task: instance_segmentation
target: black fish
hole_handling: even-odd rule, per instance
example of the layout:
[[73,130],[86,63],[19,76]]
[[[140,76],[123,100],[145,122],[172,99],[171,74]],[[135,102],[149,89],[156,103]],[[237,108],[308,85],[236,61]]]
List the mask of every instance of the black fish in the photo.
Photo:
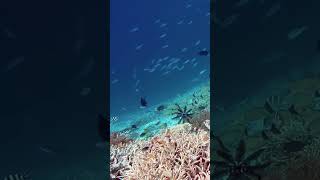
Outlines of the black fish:
[[99,114],[98,117],[98,134],[102,140],[102,141],[107,142],[105,141],[109,141],[110,128],[110,124],[109,119],[104,117],[103,115]]
[[133,129],[136,129],[137,127],[138,126],[134,124],[130,127]]
[[265,102],[264,106],[265,110],[271,114],[275,113],[274,112],[273,108],[271,106],[268,102]]
[[144,137],[147,133],[146,132],[142,132],[140,135],[140,137]]
[[246,127],[244,132],[245,136],[248,136],[248,129]]
[[267,134],[266,135],[265,131],[262,131],[262,136],[264,140],[269,140],[269,138]]
[[210,53],[206,50],[202,50],[198,52],[198,55],[201,56],[208,56],[209,54]]
[[166,108],[165,105],[161,105],[156,108],[157,111],[161,111],[165,109]]
[[151,147],[148,146],[146,146],[142,148],[142,151],[145,151],[149,149]]
[[316,90],[314,94],[315,99],[316,98],[320,97],[320,94],[318,90]]
[[205,109],[207,107],[205,106],[199,106],[198,108],[200,111]]
[[288,110],[289,110],[289,111],[291,114],[300,116],[300,115],[296,110],[294,105],[291,105]]
[[147,106],[147,102],[145,98],[141,97],[140,100],[140,104],[142,108],[146,107]]
[[270,131],[274,134],[281,134],[280,130],[275,126],[276,125],[272,123],[272,125]]

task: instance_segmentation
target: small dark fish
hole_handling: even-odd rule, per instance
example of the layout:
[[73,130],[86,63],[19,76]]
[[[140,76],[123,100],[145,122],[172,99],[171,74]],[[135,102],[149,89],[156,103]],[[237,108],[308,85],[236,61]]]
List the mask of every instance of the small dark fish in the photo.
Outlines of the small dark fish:
[[167,107],[165,105],[161,105],[157,107],[156,110],[158,111],[162,111]]
[[289,110],[289,111],[291,114],[300,116],[300,115],[296,110],[294,105],[291,105],[288,110]]
[[273,108],[271,106],[268,102],[265,102],[264,107],[265,110],[271,114],[275,113],[274,112]]
[[206,50],[202,50],[198,52],[198,55],[201,56],[208,56],[209,54],[210,53]]
[[205,106],[199,106],[198,108],[200,111],[205,109],[207,107]]
[[140,137],[143,137],[148,133],[144,132],[140,134]]
[[245,133],[244,131],[245,136],[248,136],[248,130],[249,129],[245,128]]
[[267,134],[266,135],[265,131],[262,131],[262,138],[265,140],[269,140],[269,138]]
[[320,51],[320,40],[317,40],[317,47],[316,48],[318,49],[316,49],[319,53]]
[[140,101],[141,108],[143,108],[147,107],[147,103],[148,104],[145,98],[143,96],[142,98],[141,96]]
[[105,141],[109,141],[110,128],[110,124],[109,119],[100,114],[98,116],[98,134],[102,140],[102,141],[107,142]]
[[138,126],[134,124],[130,127],[133,129],[136,129],[137,127]]
[[158,121],[155,125],[159,125],[161,122],[162,121]]
[[315,99],[316,98],[319,98],[320,96],[320,94],[318,90],[316,90],[314,94]]
[[149,146],[146,146],[142,148],[142,151],[145,151],[149,149]]
[[280,130],[275,126],[276,125],[272,123],[270,131],[274,134],[281,134]]
[[194,103],[197,104],[198,103],[195,99]]

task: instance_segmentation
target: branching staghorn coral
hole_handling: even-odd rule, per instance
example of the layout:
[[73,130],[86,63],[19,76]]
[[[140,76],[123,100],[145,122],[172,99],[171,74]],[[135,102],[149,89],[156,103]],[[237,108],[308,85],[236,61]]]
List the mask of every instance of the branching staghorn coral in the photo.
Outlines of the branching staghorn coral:
[[127,172],[125,179],[129,179],[136,180],[140,179],[157,180],[166,180],[173,179],[177,180],[196,179],[210,179],[210,143],[209,134],[202,130],[196,133],[191,133],[191,125],[186,123],[187,124],[180,125],[168,130],[162,134],[153,138],[146,146],[135,151],[134,155],[131,160],[130,168]]
[[113,132],[112,134],[111,132],[110,139],[110,145],[115,146],[124,146],[129,143],[133,141],[133,140],[129,138],[123,134],[121,134],[117,132]]
[[134,143],[132,142],[128,144],[125,145],[127,146],[119,146],[111,145],[110,152],[110,173],[111,179],[121,179],[125,178],[126,171],[128,171],[131,163],[132,158],[137,150],[141,149],[141,148],[145,143],[141,141],[135,141]]
[[193,117],[194,118],[190,119],[190,124],[192,125],[192,129],[193,131],[197,131],[201,129],[204,130],[209,131],[210,129],[210,112],[208,111],[203,111],[201,112]]
[[274,168],[269,170],[268,175],[262,180],[302,180],[300,179],[307,180],[319,180],[320,178],[320,141],[316,139],[313,143],[305,147],[303,151],[302,151],[299,159],[293,160],[288,161],[287,166],[286,165],[285,168],[278,169],[280,168]]

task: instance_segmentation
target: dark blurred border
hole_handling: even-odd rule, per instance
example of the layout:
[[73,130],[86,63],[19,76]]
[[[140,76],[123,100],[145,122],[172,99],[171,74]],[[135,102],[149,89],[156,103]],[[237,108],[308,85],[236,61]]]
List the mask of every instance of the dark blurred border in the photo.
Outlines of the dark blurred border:
[[[106,12],[106,16],[102,16],[102,22],[106,19],[106,31],[105,37],[106,35],[105,41],[106,39],[105,44],[107,46],[103,46],[101,47],[105,47],[106,53],[104,53],[106,61],[106,81],[105,79],[106,85],[106,108],[107,114],[110,118],[110,87],[109,89],[110,81],[109,83],[110,79],[110,0],[104,0],[106,1],[101,1],[106,3],[105,7],[107,8],[104,10],[102,10],[102,12]],[[110,143],[107,148],[107,156],[106,154],[107,160],[107,180],[110,176]],[[106,128],[110,129],[110,123],[109,126]],[[110,138],[110,134],[108,134],[109,136],[109,140]]]
[[[216,53],[214,48],[216,44],[215,42],[215,38],[214,33],[215,35],[215,30],[213,20],[213,15],[215,11],[216,4],[215,0],[210,0],[210,118],[210,146],[211,150],[210,151],[212,154],[213,150],[212,151],[213,143],[213,137],[214,121],[215,121],[213,118],[214,110],[213,112],[214,103],[213,98],[214,100],[214,79],[215,75],[214,64],[215,60],[214,56]],[[212,179],[213,171],[213,166],[212,161],[209,162],[211,162],[210,166],[211,178],[209,179]],[[211,154],[210,157],[212,157]]]
[[[68,44],[67,40],[62,39],[58,34],[66,34],[73,31],[74,26],[65,22],[84,17],[86,23],[85,25],[89,32],[86,38],[88,45],[84,57],[92,55],[98,63],[98,67],[95,70],[94,75],[97,79],[97,84],[99,88],[95,103],[94,101],[91,107],[96,108],[96,112],[109,116],[109,21],[109,0],[100,0],[96,1],[88,0],[53,0],[49,1],[33,0],[28,1],[20,0],[4,0],[0,2],[0,26],[1,28],[9,24],[11,26],[21,33],[22,35],[18,38],[12,53],[23,54],[31,58],[39,73],[36,75],[28,75],[24,77],[25,81],[31,80],[30,87],[34,85],[39,85],[39,82],[43,83],[41,89],[36,89],[34,94],[38,94],[39,98],[45,99],[50,94],[49,92],[53,83],[61,84],[61,86],[65,86],[68,82],[65,80],[71,77],[62,77],[63,71],[77,71],[79,67],[67,52],[65,57],[59,55],[70,50],[63,47],[64,43]],[[22,107],[26,106],[24,102],[34,100],[22,95],[19,97],[15,97],[21,101]],[[6,108],[14,110],[15,102],[11,104],[4,102]],[[104,158],[109,162],[110,151],[108,146]],[[61,63],[65,63],[61,69],[54,69],[52,66]],[[109,164],[108,162],[105,170],[109,179]],[[8,49],[7,45],[3,45],[5,42],[1,39],[0,44],[4,47]],[[3,54],[7,50],[2,49]],[[3,83],[3,86],[10,87]],[[96,123],[93,118],[92,123]],[[20,113],[16,110],[15,114]]]

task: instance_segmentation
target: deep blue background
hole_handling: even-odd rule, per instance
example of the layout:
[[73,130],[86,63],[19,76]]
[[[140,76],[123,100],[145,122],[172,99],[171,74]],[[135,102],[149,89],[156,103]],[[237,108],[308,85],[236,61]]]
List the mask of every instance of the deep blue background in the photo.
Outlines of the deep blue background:
[[[204,16],[209,10],[209,1],[205,0],[193,1],[188,2],[182,0],[172,1],[168,0],[158,1],[139,0],[127,1],[117,1],[111,1],[111,39],[110,43],[111,49],[111,53],[110,57],[111,61],[111,72],[115,70],[116,74],[111,74],[111,80],[119,78],[119,82],[111,86],[111,114],[118,115],[125,112],[121,111],[122,106],[130,112],[139,110],[139,96],[146,96],[151,106],[155,105],[185,92],[197,84],[190,81],[202,70],[206,68],[209,72],[209,57],[204,58],[197,56],[197,52],[202,48],[210,48],[209,43],[210,39],[209,28],[209,16]],[[184,61],[194,57],[198,58],[199,64],[198,68],[185,68],[183,72],[173,73],[169,74],[166,78],[160,77],[160,72],[149,73],[142,70],[148,67],[153,59],[157,60],[166,56],[180,58]],[[134,84],[137,82],[132,77],[135,68],[137,71],[137,77],[140,81],[141,87],[140,92],[135,92]],[[134,48],[140,44],[144,44],[140,51],[136,51]],[[132,33],[128,32],[134,27],[138,27],[139,31]],[[199,47],[192,47],[197,40],[201,40]],[[183,25],[178,25],[176,23],[182,19],[186,21]],[[160,40],[159,36],[165,32],[168,36]],[[159,27],[161,23],[168,23],[166,28]],[[185,53],[179,52],[185,47],[189,50]],[[170,46],[166,49],[160,48],[166,44]],[[191,8],[185,8],[186,4],[192,4]],[[160,19],[160,24],[155,24],[156,19]],[[190,25],[185,24],[190,20],[194,22]],[[198,8],[202,12],[197,12]]]

